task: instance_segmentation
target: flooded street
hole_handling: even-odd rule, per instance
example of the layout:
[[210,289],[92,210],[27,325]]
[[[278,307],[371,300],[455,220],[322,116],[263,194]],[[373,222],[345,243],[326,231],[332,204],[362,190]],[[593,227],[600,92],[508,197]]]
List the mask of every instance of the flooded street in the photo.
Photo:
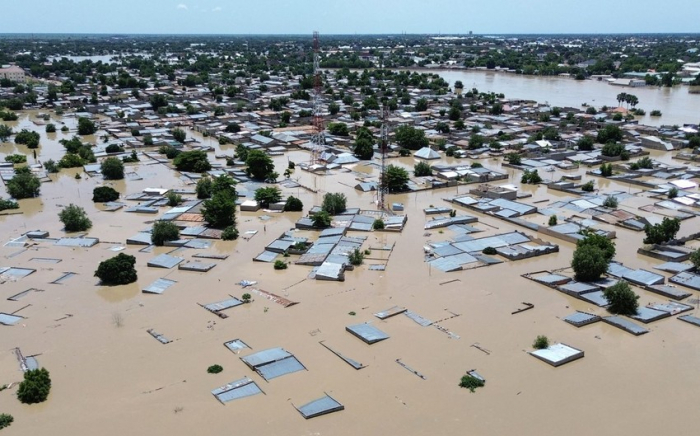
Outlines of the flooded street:
[[[51,239],[66,235],[56,214],[70,202],[85,208],[94,225],[86,234],[102,241],[92,248],[61,247],[44,240],[26,248],[0,246],[0,266],[36,268],[35,274],[0,285],[0,311],[27,317],[14,327],[0,326],[0,384],[21,381],[22,374],[12,349],[19,347],[51,372],[52,388],[47,402],[29,407],[15,400],[16,388],[0,392],[0,412],[13,414],[15,421],[2,435],[87,435],[164,434],[175,436],[196,434],[325,435],[488,435],[695,434],[699,425],[700,380],[696,375],[700,355],[699,328],[670,317],[647,325],[651,333],[637,337],[602,322],[576,329],[560,319],[578,310],[604,315],[605,310],[521,277],[528,272],[568,268],[575,245],[443,201],[470,189],[464,186],[388,196],[388,202],[403,202],[408,220],[402,232],[349,232],[349,236],[367,236],[363,249],[371,249],[363,265],[345,273],[345,282],[326,282],[307,279],[312,267],[293,264],[279,272],[268,263],[251,261],[328,193],[341,192],[348,196],[348,206],[374,210],[375,193],[361,193],[353,188],[361,178],[377,181],[377,167],[360,165],[319,176],[297,169],[290,178],[309,188],[283,188],[283,196],[295,195],[304,203],[304,213],[236,212],[239,232],[258,231],[250,240],[215,241],[209,250],[186,249],[177,255],[191,261],[200,252],[230,255],[207,273],[147,267],[146,263],[156,255],[173,251],[173,247],[159,247],[148,253],[124,242],[163,214],[128,213],[124,209],[109,213],[91,201],[93,188],[104,184],[100,177],[90,177],[79,169],[63,170],[41,186],[41,198],[20,201],[20,214],[0,216],[2,244],[32,229],[49,230]],[[456,207],[458,215],[478,216],[476,238],[517,230],[559,245],[559,253],[446,274],[425,263],[423,247],[428,241],[446,241],[458,235],[447,229],[426,231],[424,208],[431,206]],[[617,88],[597,82],[464,72],[440,72],[446,79],[511,97],[532,98],[563,106],[585,102],[614,105]],[[241,338],[254,352],[279,346],[293,353],[307,369],[266,382],[240,360],[252,350],[235,354],[222,344]],[[643,108],[663,110],[662,123],[697,122],[697,107],[685,88],[669,90],[635,89]],[[142,156],[141,162],[125,166],[143,179],[108,182],[124,196],[152,187],[193,189],[166,166]],[[137,258],[138,282],[118,287],[99,286],[94,272],[100,262],[115,255],[114,246]],[[528,355],[536,335],[542,335],[585,351],[585,358],[556,369]],[[34,112],[23,112],[12,128],[32,127],[42,134],[37,160],[60,159],[64,152],[57,140],[73,136],[76,119],[52,117],[60,132],[48,135],[32,124]],[[636,254],[644,234],[604,224],[600,227],[617,232],[615,259],[632,268],[652,269],[662,261]],[[246,376],[254,380],[265,393],[221,405],[210,390]],[[295,408],[321,396],[325,392],[343,404],[345,411],[306,421]],[[369,346],[344,330],[346,326],[370,321],[391,338]],[[406,307],[459,337],[452,337],[434,326],[423,327],[401,315],[381,321],[372,314],[396,306]],[[225,320],[199,306],[250,292],[254,301],[226,311]],[[488,380],[473,394],[458,386],[461,375],[474,368]],[[569,196],[541,185],[521,189],[532,194],[528,204]],[[290,160],[297,163],[309,160],[307,152],[295,150],[274,158],[277,172],[282,173]],[[141,289],[160,277],[178,282],[160,295],[141,293]],[[500,160],[482,160],[483,165],[513,175],[496,185],[519,184],[520,171],[501,167]],[[647,214],[637,208],[657,201],[642,194],[622,202],[621,209]],[[601,190],[640,193],[641,187],[595,179]],[[300,303],[286,308],[253,291],[254,287]],[[357,371],[320,345],[320,341],[367,367]],[[231,156],[234,150],[188,130],[189,135]],[[635,287],[641,306],[666,299]],[[559,179],[563,175],[586,174],[584,168],[542,174],[543,178]],[[697,217],[682,223],[680,236],[698,231]],[[0,157],[25,150],[14,144],[1,144]],[[145,330],[153,329],[174,341],[163,346]],[[389,162],[411,169],[416,161],[410,156]],[[368,266],[388,258],[386,271],[371,271]],[[396,363],[396,358],[425,376],[425,381]],[[220,374],[207,374],[207,367],[217,363],[225,368]],[[676,164],[668,154],[652,153],[653,159]],[[37,289],[16,302],[6,299],[31,288]],[[535,305],[532,310],[512,315],[525,301]],[[236,282],[254,279],[259,284],[243,290]],[[68,272],[77,273],[60,284],[50,283]],[[527,218],[544,225],[546,217],[535,214]],[[566,80],[569,91],[559,94],[557,84]],[[61,259],[60,263],[44,263],[35,258]],[[61,134],[61,120],[72,130]],[[90,142],[100,142],[99,137],[83,137]],[[377,248],[394,245],[390,253]]]

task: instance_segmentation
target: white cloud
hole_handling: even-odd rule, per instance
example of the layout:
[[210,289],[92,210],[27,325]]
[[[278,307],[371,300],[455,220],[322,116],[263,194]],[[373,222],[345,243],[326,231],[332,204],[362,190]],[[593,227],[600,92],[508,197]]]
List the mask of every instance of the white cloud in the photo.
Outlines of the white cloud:
[[181,3],[176,6],[176,10],[177,9],[187,10],[188,9],[187,5]]
[[222,8],[220,7],[216,7],[211,10],[214,12],[222,11]]

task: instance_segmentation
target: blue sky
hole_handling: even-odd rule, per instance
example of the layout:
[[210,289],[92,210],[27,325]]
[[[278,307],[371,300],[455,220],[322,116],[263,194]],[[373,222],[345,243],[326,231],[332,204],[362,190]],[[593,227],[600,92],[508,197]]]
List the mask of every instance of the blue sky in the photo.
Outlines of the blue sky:
[[178,0],[33,0],[29,1],[3,0],[1,33],[127,33],[290,34],[309,34],[316,29],[323,34],[406,33],[466,33],[470,30],[477,34],[514,33],[644,33],[699,32],[700,0],[479,0]]

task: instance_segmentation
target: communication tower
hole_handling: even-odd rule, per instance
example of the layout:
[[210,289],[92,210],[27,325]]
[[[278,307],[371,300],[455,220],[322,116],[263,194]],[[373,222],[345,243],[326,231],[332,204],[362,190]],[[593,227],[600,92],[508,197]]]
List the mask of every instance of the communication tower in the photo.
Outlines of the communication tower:
[[385,200],[386,202],[386,195],[388,192],[387,177],[386,173],[387,167],[386,163],[389,146],[389,128],[388,119],[389,109],[385,104],[382,109],[382,115],[381,113],[382,120],[380,144],[381,162],[381,167],[380,180],[378,188],[378,209],[383,212],[387,211]]
[[313,103],[313,124],[315,132],[312,138],[312,155],[311,164],[314,165],[318,163],[320,155],[325,145],[324,124],[322,101],[322,84],[321,71],[319,65],[319,54],[320,50],[319,37],[319,33],[314,30],[313,37],[313,52],[314,86],[312,99]]

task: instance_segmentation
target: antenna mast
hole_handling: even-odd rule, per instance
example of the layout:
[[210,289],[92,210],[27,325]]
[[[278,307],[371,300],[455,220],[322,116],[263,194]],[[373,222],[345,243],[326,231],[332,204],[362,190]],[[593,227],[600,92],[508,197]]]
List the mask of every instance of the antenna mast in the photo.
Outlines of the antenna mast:
[[313,47],[314,53],[313,58],[314,80],[313,103],[313,125],[315,129],[315,133],[312,139],[312,155],[311,164],[314,165],[318,163],[320,154],[325,145],[324,124],[322,102],[322,84],[321,71],[319,65],[319,56],[320,48],[318,31],[314,31],[313,36]]
[[381,162],[381,170],[380,181],[378,189],[378,209],[383,212],[387,210],[385,201],[385,197],[388,192],[387,176],[386,172],[387,168],[386,164],[389,145],[389,139],[388,141],[389,132],[388,115],[389,111],[388,107],[384,104],[381,114],[382,120],[380,144]]

